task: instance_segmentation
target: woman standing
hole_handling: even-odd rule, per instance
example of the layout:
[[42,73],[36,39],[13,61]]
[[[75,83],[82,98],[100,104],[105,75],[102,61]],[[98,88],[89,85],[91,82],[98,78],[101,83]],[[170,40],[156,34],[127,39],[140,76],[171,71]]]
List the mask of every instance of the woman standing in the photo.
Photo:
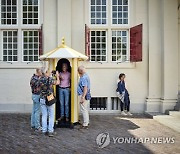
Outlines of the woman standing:
[[59,93],[60,109],[60,118],[58,119],[59,121],[64,119],[64,117],[67,122],[69,121],[69,105],[70,89],[70,84],[71,74],[72,73],[68,72],[68,66],[66,63],[62,64],[62,72],[59,73],[60,80],[59,89]]
[[[125,74],[123,73],[122,72],[119,76],[119,81],[118,83],[116,93],[117,91],[117,96],[118,96],[120,100],[121,114],[122,115],[132,115],[129,110],[130,110],[130,102],[128,90],[126,88],[124,78],[125,80]],[[127,113],[124,112],[124,110],[127,110]]]
[[[54,133],[54,104],[50,106],[47,106],[46,104],[47,96],[51,94],[53,94],[53,85],[59,85],[60,81],[59,80],[59,76],[58,72],[56,72],[56,76],[57,80],[54,80],[51,76],[50,78],[50,73],[49,71],[45,71],[42,76],[40,80],[40,102],[42,114],[42,130],[43,134],[48,135],[50,136],[48,137],[53,137]],[[48,123],[47,125],[47,118],[49,118]]]

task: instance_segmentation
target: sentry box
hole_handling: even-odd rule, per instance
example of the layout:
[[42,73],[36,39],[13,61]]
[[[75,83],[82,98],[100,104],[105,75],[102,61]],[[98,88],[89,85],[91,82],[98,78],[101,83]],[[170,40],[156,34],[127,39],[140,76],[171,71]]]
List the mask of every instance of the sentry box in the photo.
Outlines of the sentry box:
[[79,122],[79,109],[78,104],[79,106],[78,99],[77,91],[78,77],[78,71],[77,73],[78,65],[78,61],[86,60],[89,58],[88,57],[84,55],[65,45],[65,42],[63,37],[62,42],[62,44],[58,47],[51,51],[41,56],[40,55],[40,60],[44,61],[48,61],[48,68],[51,70],[56,70],[60,71],[62,67],[62,64],[65,63],[69,66],[69,70],[67,71],[71,72],[71,80],[70,104],[69,108],[70,110],[70,117],[69,122],[65,122],[64,120],[59,121],[57,120],[60,116],[60,110],[59,93],[58,86],[54,86],[54,93],[57,99],[57,103],[55,105],[55,127],[73,127],[74,125],[75,124]]

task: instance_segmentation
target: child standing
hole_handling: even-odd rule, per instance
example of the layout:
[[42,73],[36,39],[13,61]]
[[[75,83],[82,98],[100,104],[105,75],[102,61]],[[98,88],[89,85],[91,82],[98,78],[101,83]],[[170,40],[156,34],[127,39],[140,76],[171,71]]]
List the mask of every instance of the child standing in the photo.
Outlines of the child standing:
[[[126,77],[124,73],[121,73],[119,76],[119,81],[117,86],[117,90],[116,90],[118,98],[120,99],[121,115],[132,115],[129,110],[130,110],[130,103],[129,94],[126,88],[125,81],[124,82],[125,77]],[[127,114],[125,111],[123,110],[127,110]]]

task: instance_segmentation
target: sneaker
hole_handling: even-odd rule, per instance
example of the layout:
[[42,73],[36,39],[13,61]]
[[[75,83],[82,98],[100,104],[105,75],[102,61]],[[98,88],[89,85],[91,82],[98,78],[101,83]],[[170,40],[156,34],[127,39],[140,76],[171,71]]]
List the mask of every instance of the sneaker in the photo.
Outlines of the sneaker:
[[66,122],[69,122],[69,118],[66,117]]
[[79,129],[88,129],[88,126],[85,126],[81,125]]
[[121,115],[126,116],[127,114],[123,111],[122,110]]
[[61,117],[56,120],[60,121],[64,119],[64,116]]
[[56,135],[56,132],[49,132],[48,135],[50,137],[54,137],[52,136]]
[[37,129],[36,127],[35,132],[41,132],[42,130],[42,128],[40,127],[38,128]]
[[127,115],[131,116],[133,115],[129,112],[127,112]]
[[42,132],[43,135],[48,136],[49,135],[48,132]]

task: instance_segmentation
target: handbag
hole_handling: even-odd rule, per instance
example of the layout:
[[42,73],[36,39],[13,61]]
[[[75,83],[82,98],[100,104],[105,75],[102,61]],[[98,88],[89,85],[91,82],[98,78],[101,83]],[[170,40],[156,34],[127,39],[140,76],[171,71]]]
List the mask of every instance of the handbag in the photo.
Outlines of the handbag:
[[56,103],[56,99],[54,95],[52,94],[51,94],[47,96],[46,103],[47,106],[50,106]]
[[[47,95],[46,100],[46,105],[49,106],[50,106],[56,103],[56,99],[54,95],[53,94],[52,92],[51,94]],[[50,89],[49,86],[49,77],[48,80],[48,91]]]
[[118,92],[116,92],[118,97],[121,101],[123,104],[124,102],[124,97],[125,93],[124,92],[121,94]]

